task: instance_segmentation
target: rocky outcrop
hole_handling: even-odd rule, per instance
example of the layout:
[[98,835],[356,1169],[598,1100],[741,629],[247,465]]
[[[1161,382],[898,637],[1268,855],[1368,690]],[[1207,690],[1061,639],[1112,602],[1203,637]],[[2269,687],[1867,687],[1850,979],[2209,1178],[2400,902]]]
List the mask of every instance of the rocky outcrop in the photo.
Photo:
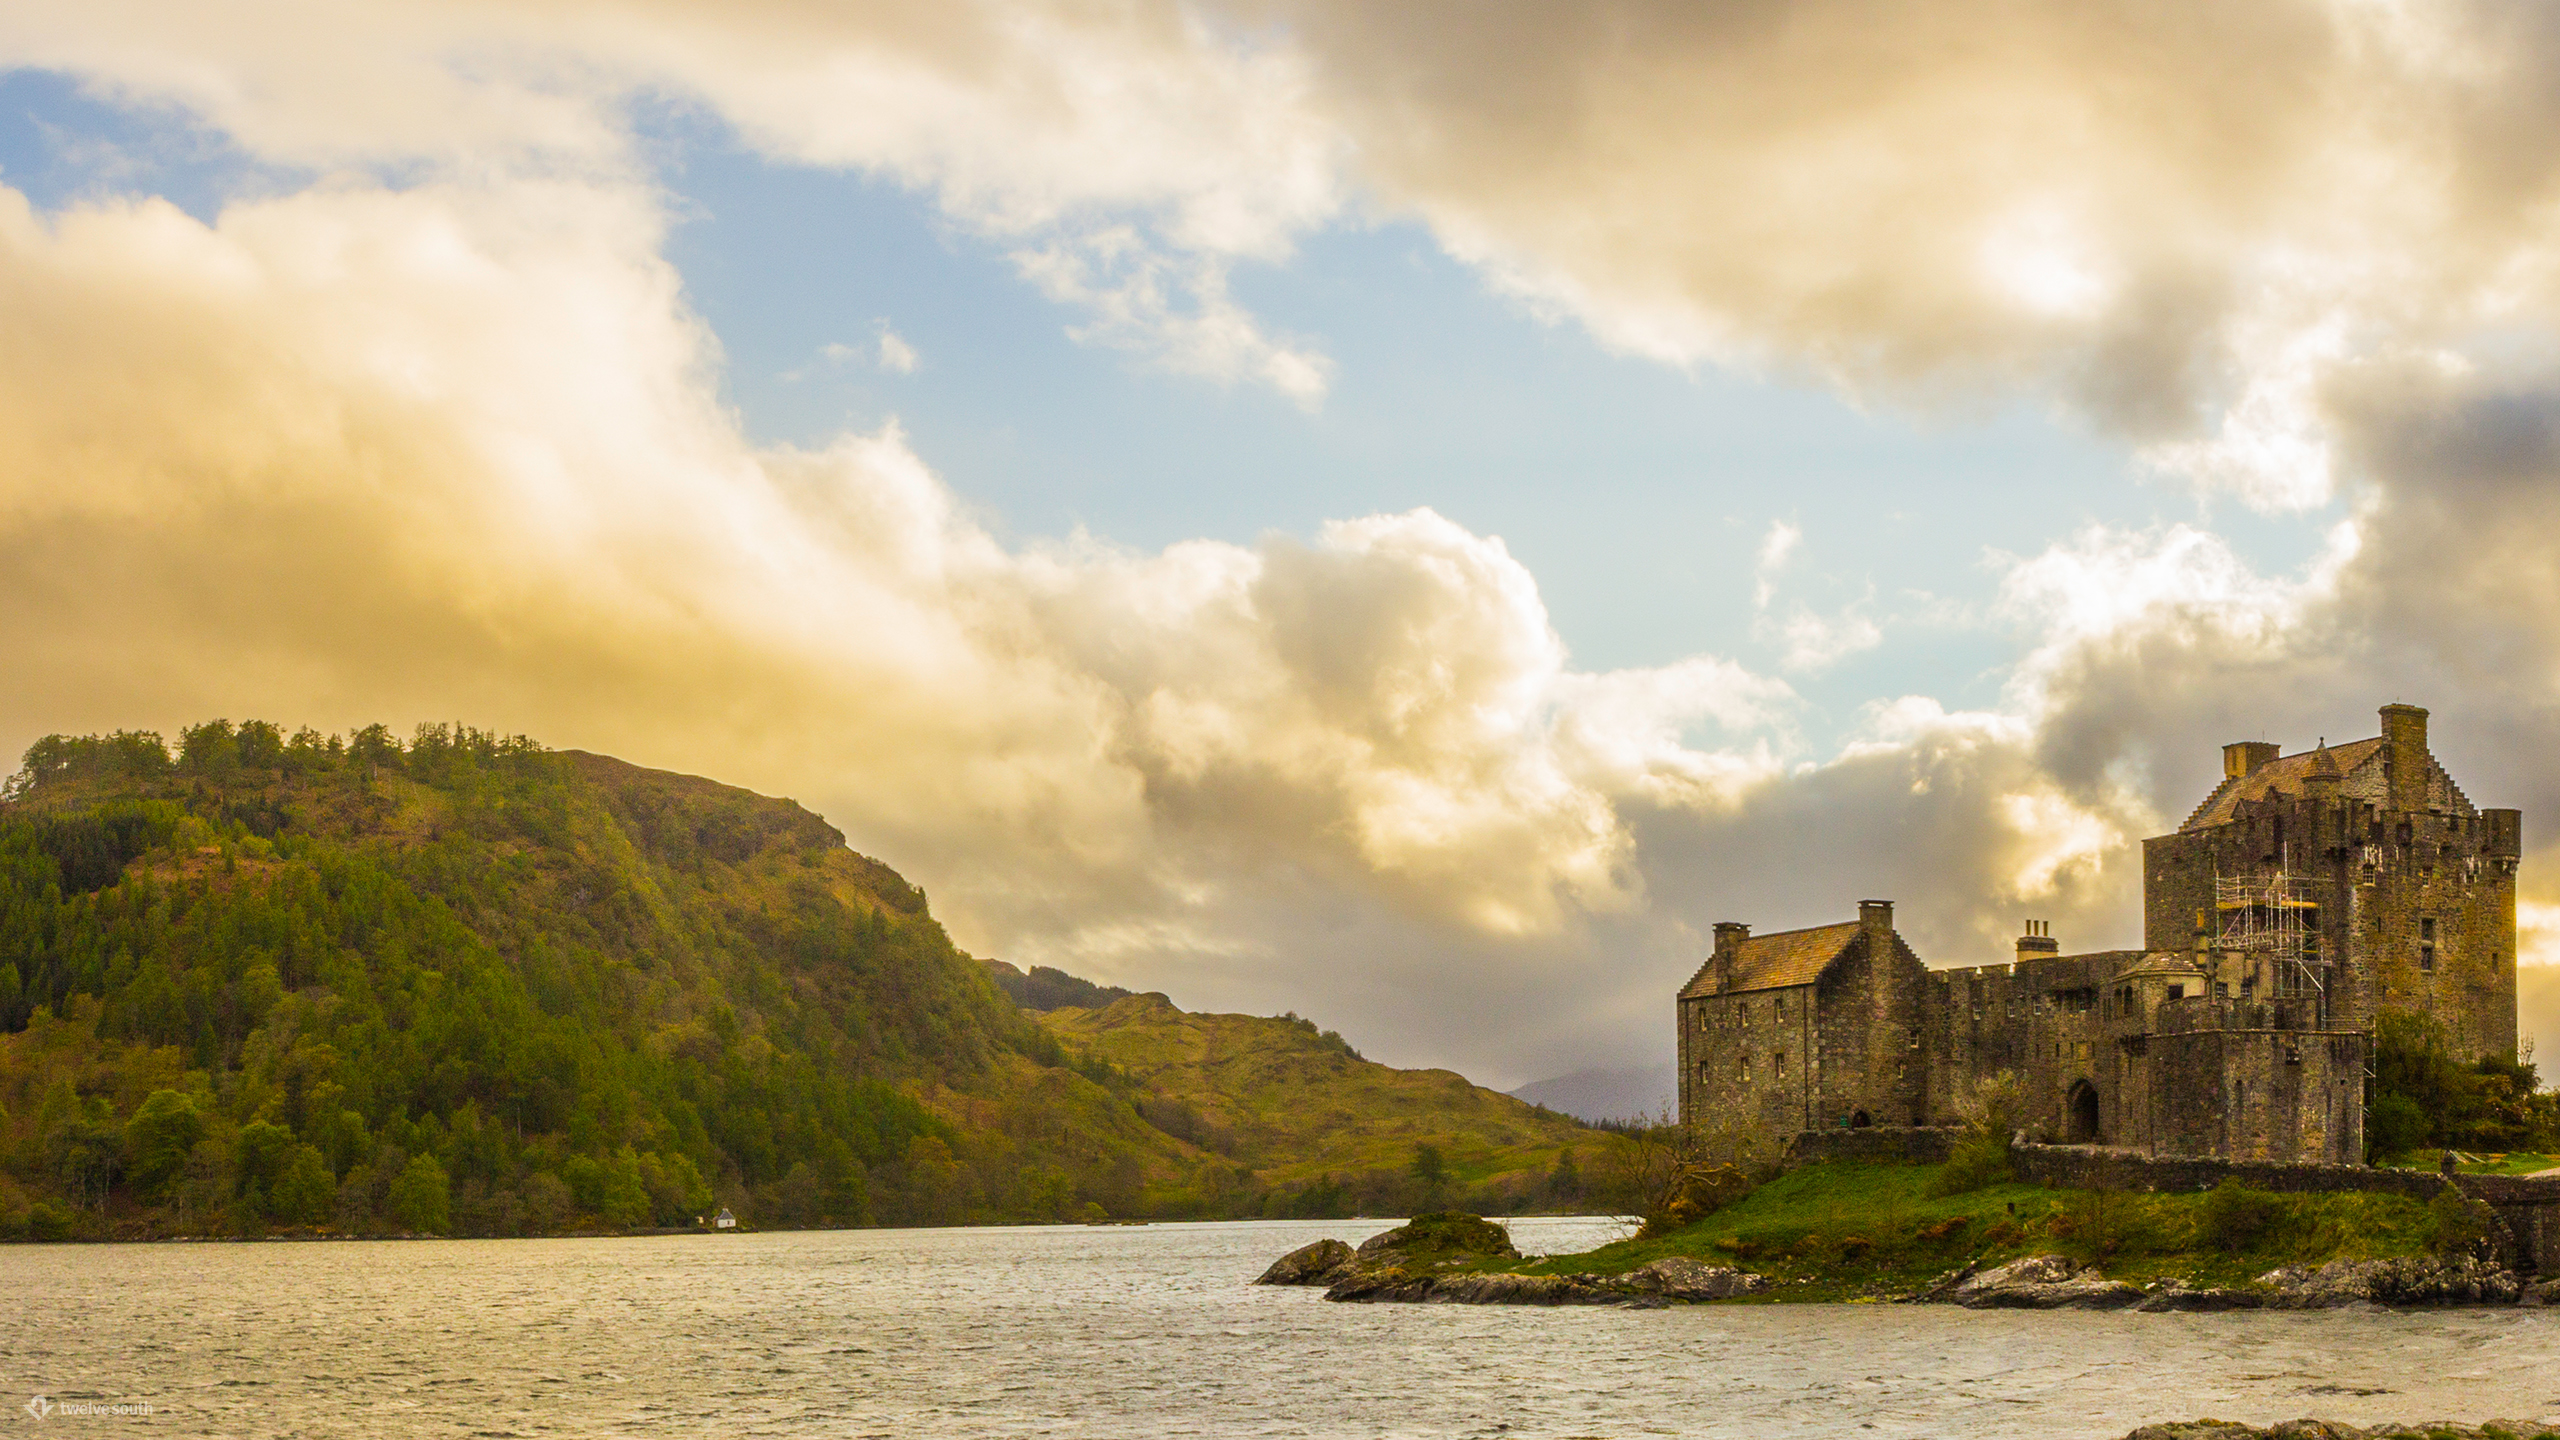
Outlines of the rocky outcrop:
[[1471,1272],[1439,1275],[1359,1269],[1329,1289],[1325,1298],[1335,1301],[1528,1305],[1607,1305],[1658,1306],[1675,1302],[1712,1301],[1762,1293],[1771,1287],[1765,1276],[1673,1256],[1622,1275],[1528,1275],[1504,1272]]
[[1688,1257],[1668,1257],[1651,1262],[1624,1277],[1625,1282],[1641,1293],[1655,1294],[1667,1299],[1692,1302],[1720,1300],[1761,1293],[1772,1287],[1767,1277],[1730,1267],[1709,1265]]
[[2178,1312],[2182,1313],[2222,1311],[2263,1308],[2266,1298],[2256,1290],[2226,1287],[2191,1287],[2182,1281],[2172,1280],[2149,1291],[2133,1309],[2149,1313]]
[[1264,1285],[1312,1286],[1332,1284],[1349,1273],[1355,1258],[1353,1248],[1341,1240],[1326,1238],[1294,1250],[1273,1263],[1254,1283]]
[[2321,1309],[2360,1303],[2408,1306],[2435,1305],[2497,1305],[2517,1303],[2524,1288],[2515,1275],[2506,1269],[2471,1258],[2400,1257],[2377,1260],[2338,1260],[2316,1267],[2283,1267],[2258,1277],[2270,1308]]
[[2124,1440],[2560,1440],[2560,1428],[2540,1420],[2484,1420],[2476,1425],[2454,1425],[2446,1420],[2430,1420],[2422,1425],[2342,1425],[2334,1420],[2288,1420],[2259,1431],[2255,1425],[2237,1425],[2229,1420],[2188,1420],[2167,1425],[2145,1425]]
[[2030,1256],[1985,1270],[1966,1269],[1950,1274],[1912,1299],[1980,1309],[2057,1309],[2112,1310],[2132,1308],[2146,1300],[2143,1290],[2107,1278],[2060,1255]]
[[2147,1291],[2111,1279],[2060,1255],[2039,1255],[1980,1270],[1969,1267],[1950,1273],[1909,1300],[1979,1308],[2134,1310],[2149,1312],[2190,1312],[2257,1308],[2322,1309],[2361,1303],[2398,1306],[2515,1304],[2528,1296],[2513,1273],[2479,1260],[2408,1257],[2282,1268],[2260,1276],[2252,1288],[2191,1287],[2177,1280],[2159,1284]]
[[1472,1269],[1486,1260],[1520,1259],[1504,1229],[1474,1216],[1446,1214],[1426,1217],[1371,1238],[1355,1250],[1337,1240],[1318,1241],[1280,1258],[1255,1283],[1279,1285],[1326,1285],[1326,1299],[1340,1302],[1648,1306],[1727,1299],[1761,1293],[1771,1286],[1764,1276],[1683,1257],[1665,1257],[1623,1275],[1534,1275]]
[[1415,1217],[1409,1223],[1365,1240],[1355,1254],[1363,1267],[1384,1264],[1439,1264],[1489,1258],[1519,1259],[1520,1255],[1503,1226],[1464,1212],[1443,1212]]

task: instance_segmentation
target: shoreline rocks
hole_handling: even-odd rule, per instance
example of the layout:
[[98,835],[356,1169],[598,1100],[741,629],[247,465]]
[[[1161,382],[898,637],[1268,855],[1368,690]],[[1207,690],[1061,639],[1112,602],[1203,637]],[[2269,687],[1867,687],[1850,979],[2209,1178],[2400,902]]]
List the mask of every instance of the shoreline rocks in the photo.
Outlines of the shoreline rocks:
[[2284,1309],[2317,1309],[2364,1303],[2390,1306],[2509,1305],[2517,1303],[2526,1290],[2516,1275],[2503,1268],[2468,1257],[2451,1260],[2401,1256],[2393,1259],[2359,1261],[2339,1260],[2317,1267],[2282,1267],[2257,1278],[2268,1291],[2267,1305]]

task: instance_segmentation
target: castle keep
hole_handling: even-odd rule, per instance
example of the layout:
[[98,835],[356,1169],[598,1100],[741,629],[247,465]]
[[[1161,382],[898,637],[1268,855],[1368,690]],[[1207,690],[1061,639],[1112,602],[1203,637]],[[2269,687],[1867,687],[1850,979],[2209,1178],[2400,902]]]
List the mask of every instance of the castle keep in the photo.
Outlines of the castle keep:
[[2522,848],[2519,811],[2477,809],[2428,751],[2425,709],[2384,706],[2379,737],[2287,756],[2262,741],[2225,746],[2224,778],[2175,832],[2144,842],[2144,949],[2064,955],[2044,923],[2028,922],[2009,963],[1932,970],[1895,931],[1890,901],[1861,901],[1857,921],[1755,937],[1746,924],[1717,924],[1712,955],[1677,997],[1680,1116],[1772,1157],[1795,1132],[1855,1126],[1948,1123],[1976,1081],[2009,1070],[2021,1078],[2031,1126],[2059,1139],[2136,1147],[2156,1154],[2358,1164],[2363,1158],[2363,1080],[2374,1017],[2389,1009],[2431,1016],[2462,1060],[2514,1050],[2517,1032],[2515,871]]

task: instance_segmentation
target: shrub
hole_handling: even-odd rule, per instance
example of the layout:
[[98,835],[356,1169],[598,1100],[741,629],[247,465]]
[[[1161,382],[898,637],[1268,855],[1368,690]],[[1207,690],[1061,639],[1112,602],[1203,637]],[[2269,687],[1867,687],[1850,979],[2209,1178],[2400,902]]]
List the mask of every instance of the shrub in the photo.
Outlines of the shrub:
[[1966,1193],[2014,1180],[2011,1149],[2022,1112],[2022,1089],[2014,1072],[2001,1071],[1977,1081],[1971,1092],[1959,1106],[1966,1121],[1964,1131],[1932,1187],[1933,1194],[1944,1196]]
[[2199,1237],[2212,1246],[2233,1254],[2250,1249],[2268,1237],[2288,1215],[2287,1203],[2279,1196],[2226,1179],[2209,1193],[2198,1210]]
[[2497,1221],[2489,1205],[2468,1198],[2448,1184],[2430,1204],[2430,1249],[2441,1258],[2492,1258]]

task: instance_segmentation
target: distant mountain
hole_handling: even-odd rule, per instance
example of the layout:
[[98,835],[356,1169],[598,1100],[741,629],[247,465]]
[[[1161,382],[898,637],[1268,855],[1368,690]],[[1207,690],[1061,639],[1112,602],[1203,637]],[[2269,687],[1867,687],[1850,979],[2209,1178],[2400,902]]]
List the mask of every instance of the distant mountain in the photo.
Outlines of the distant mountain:
[[[1267,1187],[1264,1214],[1402,1214],[1450,1205],[1490,1213],[1581,1208],[1612,1176],[1603,1151],[1615,1138],[1443,1070],[1403,1070],[1363,1059],[1342,1037],[1301,1018],[1185,1013],[1159,994],[1143,994],[1098,1009],[1060,1008],[1039,1018],[1071,1050],[1107,1063],[1147,1090],[1137,1103],[1150,1122],[1232,1162],[1237,1179]],[[1437,1167],[1445,1179],[1425,1193],[1424,1167]]]
[[1671,1065],[1615,1069],[1599,1068],[1581,1070],[1522,1086],[1508,1093],[1524,1101],[1593,1122],[1649,1119],[1668,1111],[1674,1106],[1675,1072]]

